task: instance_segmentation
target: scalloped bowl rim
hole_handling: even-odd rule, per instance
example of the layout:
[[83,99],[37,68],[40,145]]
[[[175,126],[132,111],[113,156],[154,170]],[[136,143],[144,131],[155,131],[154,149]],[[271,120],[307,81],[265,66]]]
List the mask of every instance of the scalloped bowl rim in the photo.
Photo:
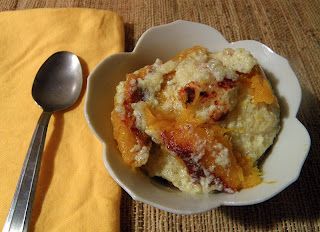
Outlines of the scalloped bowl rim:
[[[230,43],[224,38],[220,32],[210,26],[193,22],[179,20],[171,23],[154,27],[145,31],[138,41],[136,46],[132,52],[117,53],[106,58],[98,64],[88,77],[85,105],[85,117],[90,128],[97,138],[103,143],[104,151],[103,159],[107,170],[114,180],[135,200],[140,201],[169,212],[180,214],[195,214],[204,212],[223,205],[230,206],[250,205],[260,203],[269,199],[276,195],[298,179],[303,165],[309,151],[311,142],[308,132],[296,117],[302,98],[300,85],[297,78],[289,64],[288,60],[277,54],[264,44],[251,40],[247,40]],[[263,167],[265,182],[250,189],[246,189],[234,194],[219,193],[214,195],[194,194],[183,193],[169,189],[159,185],[146,176],[139,173],[134,173],[121,163],[120,154],[115,157],[114,153],[119,153],[115,147],[115,143],[112,137],[109,119],[107,127],[103,125],[103,117],[108,118],[109,111],[105,110],[104,115],[100,112],[100,105],[104,109],[102,97],[108,97],[113,109],[113,93],[103,93],[103,83],[106,87],[115,86],[120,80],[124,80],[124,71],[120,79],[110,80],[112,78],[119,78],[120,70],[125,69],[132,71],[154,62],[155,58],[168,59],[179,51],[195,45],[200,45],[206,47],[210,50],[220,49],[224,47],[241,48],[246,48],[256,57],[270,79],[277,95],[278,95],[281,108],[286,111],[282,119],[282,129],[270,153],[278,155],[269,155]],[[285,170],[290,176],[281,174],[283,161],[290,166]],[[271,171],[276,170],[282,178],[278,179],[271,175]],[[178,38],[183,39],[182,44],[168,43]],[[288,153],[293,153],[295,161],[285,159]],[[216,47],[211,47],[213,40]],[[187,27],[190,32],[186,32]]]

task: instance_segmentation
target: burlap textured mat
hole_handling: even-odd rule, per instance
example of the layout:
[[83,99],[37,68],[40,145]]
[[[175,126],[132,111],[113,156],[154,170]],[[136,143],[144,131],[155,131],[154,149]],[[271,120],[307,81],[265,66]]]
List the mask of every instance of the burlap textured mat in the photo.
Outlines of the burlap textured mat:
[[[127,15],[126,34],[128,52],[132,50],[137,40],[147,27],[171,22],[178,19],[193,21],[207,24],[219,30],[230,42],[249,39],[259,41],[267,45],[277,53],[287,58],[299,79],[303,93],[303,98],[298,117],[307,128],[311,136],[313,146],[303,168],[300,179],[274,198],[261,204],[244,207],[221,207],[200,215],[185,216],[168,213],[136,201],[132,201],[127,194],[123,193],[121,208],[122,224],[121,231],[320,231],[319,167],[320,161],[315,146],[319,148],[319,138],[316,128],[320,121],[320,84],[319,80],[320,50],[320,1],[257,1],[253,0],[243,1],[164,1],[160,0],[153,4],[149,3],[131,5],[132,13]],[[138,9],[143,6],[148,8],[142,11]]]
[[303,97],[302,102],[298,115],[299,120],[305,125],[311,135],[312,145],[310,152],[298,180],[281,193],[268,201],[257,205],[242,207],[221,207],[199,215],[185,216],[168,213],[139,202],[134,201],[123,191],[121,206],[121,231],[181,231],[185,232],[204,231],[320,231],[320,157],[318,153],[320,149],[320,138],[317,128],[320,124],[320,0],[251,0],[235,1],[227,0],[223,1],[203,0],[147,0],[90,1],[84,1],[42,0],[36,1],[18,0],[14,1],[6,0],[0,0],[0,10],[11,10],[42,7],[86,7],[111,10],[123,16],[126,30],[126,51],[132,51],[138,39],[145,30],[153,26],[164,24],[180,19],[208,24],[221,32],[229,42],[250,39],[259,41],[267,45],[277,53],[287,58],[299,79],[302,89]]

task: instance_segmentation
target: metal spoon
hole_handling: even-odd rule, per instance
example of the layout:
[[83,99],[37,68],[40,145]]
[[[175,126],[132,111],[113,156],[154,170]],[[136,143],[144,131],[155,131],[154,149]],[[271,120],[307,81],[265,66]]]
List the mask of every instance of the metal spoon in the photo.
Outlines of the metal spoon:
[[31,215],[31,213],[41,162],[45,140],[48,125],[50,118],[53,113],[67,108],[73,105],[79,97],[82,87],[83,78],[81,66],[77,56],[69,52],[58,52],[49,57],[41,67],[38,72],[35,78],[32,89],[32,95],[35,101],[43,108],[43,112],[38,122],[31,141],[23,166],[14,196],[3,230],[3,232],[10,231],[27,231]]

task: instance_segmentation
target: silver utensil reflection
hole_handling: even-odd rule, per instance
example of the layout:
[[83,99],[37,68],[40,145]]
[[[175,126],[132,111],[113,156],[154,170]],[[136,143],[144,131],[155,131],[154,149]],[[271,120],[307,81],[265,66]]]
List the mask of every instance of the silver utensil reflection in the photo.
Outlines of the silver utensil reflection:
[[37,124],[27,153],[11,205],[3,230],[3,232],[12,231],[27,231],[30,219],[33,202],[40,168],[47,129],[50,118],[53,113],[68,108],[74,104],[79,97],[82,88],[83,76],[80,62],[77,56],[69,52],[57,52],[48,58],[40,68],[35,78],[32,89],[32,95],[35,101],[42,107],[43,111]]

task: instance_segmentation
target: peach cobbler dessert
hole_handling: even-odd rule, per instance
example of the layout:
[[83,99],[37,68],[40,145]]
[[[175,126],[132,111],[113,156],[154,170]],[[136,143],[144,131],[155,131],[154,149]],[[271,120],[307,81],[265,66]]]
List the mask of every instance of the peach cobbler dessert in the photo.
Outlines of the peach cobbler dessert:
[[151,177],[161,177],[182,191],[195,193],[224,192],[231,193],[255,186],[262,182],[262,175],[257,166],[258,160],[272,144],[280,128],[279,120],[279,105],[270,84],[256,59],[245,49],[235,49],[228,48],[218,52],[210,52],[201,46],[197,46],[180,52],[177,56],[164,63],[158,59],[152,64],[127,75],[125,81],[119,83],[114,100],[114,109],[111,116],[114,132],[114,136],[124,161],[129,167],[142,170]]

